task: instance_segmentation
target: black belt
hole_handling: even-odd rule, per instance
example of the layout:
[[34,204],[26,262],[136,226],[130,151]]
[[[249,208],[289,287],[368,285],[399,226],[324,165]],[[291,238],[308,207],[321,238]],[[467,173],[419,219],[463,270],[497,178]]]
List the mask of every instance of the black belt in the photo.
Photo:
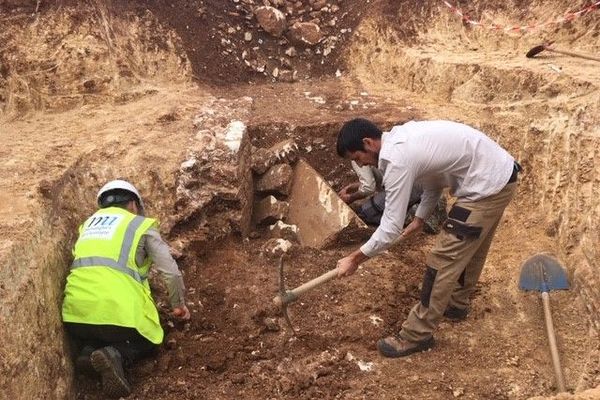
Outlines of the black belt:
[[513,183],[517,181],[518,173],[523,170],[519,163],[515,161],[514,164],[513,171],[507,183],[508,184]]

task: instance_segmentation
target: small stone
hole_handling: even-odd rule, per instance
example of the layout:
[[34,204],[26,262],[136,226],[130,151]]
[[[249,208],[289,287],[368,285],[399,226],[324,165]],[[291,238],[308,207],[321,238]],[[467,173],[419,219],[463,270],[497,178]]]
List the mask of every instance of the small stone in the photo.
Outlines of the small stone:
[[292,46],[285,50],[285,54],[289,56],[289,57],[293,57],[297,56],[297,52],[295,48],[295,47]]
[[196,165],[197,161],[195,158],[191,158],[191,159],[185,161],[180,165],[180,169],[183,171],[191,171],[195,165]]
[[291,83],[297,81],[297,71],[295,70],[284,70],[279,72],[279,81]]
[[230,378],[232,383],[235,384],[243,384],[246,380],[246,374],[242,373],[237,373],[239,374],[235,374]]
[[247,31],[244,35],[244,39],[246,42],[250,42],[252,39],[252,33]]
[[266,329],[269,331],[275,332],[280,330],[280,327],[277,319],[276,318],[272,318],[266,317],[268,318],[264,318],[263,323]]
[[317,24],[310,22],[296,22],[289,30],[289,35],[291,40],[297,43],[302,44],[306,46],[313,46],[320,42],[323,38],[323,34]]
[[86,91],[90,92],[94,92],[97,89],[95,80],[91,79],[92,80],[88,80],[84,81],[83,85]]
[[298,242],[298,229],[296,225],[287,224],[281,221],[278,221],[274,224],[269,226],[269,235],[273,238],[282,238],[292,242]]
[[284,254],[288,252],[293,247],[292,243],[284,239],[270,239],[264,244],[262,249],[262,253],[269,258],[280,258]]

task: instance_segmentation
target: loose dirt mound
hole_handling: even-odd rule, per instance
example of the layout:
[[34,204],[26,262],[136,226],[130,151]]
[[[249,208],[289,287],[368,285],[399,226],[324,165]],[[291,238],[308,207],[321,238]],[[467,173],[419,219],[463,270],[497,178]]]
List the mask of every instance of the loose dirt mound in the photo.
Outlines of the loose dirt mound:
[[[256,11],[262,2],[251,0],[185,0],[165,1],[130,1],[141,13],[149,10],[162,21],[168,23],[181,37],[192,64],[195,77],[199,81],[223,85],[237,82],[292,81],[334,74],[341,67],[338,61],[346,42],[352,37],[353,31],[369,7],[357,0],[343,1],[338,0],[298,1],[276,0],[263,3],[284,12],[285,23],[276,35],[266,32],[257,19]],[[311,23],[319,27],[319,32],[314,39],[300,41],[291,28],[296,22]]]

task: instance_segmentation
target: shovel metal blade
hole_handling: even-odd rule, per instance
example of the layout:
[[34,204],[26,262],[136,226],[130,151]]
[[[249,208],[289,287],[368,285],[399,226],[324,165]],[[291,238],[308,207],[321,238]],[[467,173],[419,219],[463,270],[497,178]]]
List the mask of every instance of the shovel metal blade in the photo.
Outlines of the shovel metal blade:
[[562,290],[569,289],[569,282],[565,271],[561,264],[555,259],[545,254],[537,254],[525,261],[522,266],[519,283],[519,287],[523,290],[528,290],[544,292],[548,292],[552,290]]

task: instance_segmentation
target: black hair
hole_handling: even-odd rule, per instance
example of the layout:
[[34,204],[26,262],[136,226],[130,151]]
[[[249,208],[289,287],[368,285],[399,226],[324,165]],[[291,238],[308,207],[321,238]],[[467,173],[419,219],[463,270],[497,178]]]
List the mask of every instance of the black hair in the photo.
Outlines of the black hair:
[[139,200],[135,194],[127,190],[121,189],[113,189],[106,192],[101,195],[98,201],[100,208],[115,207],[126,208],[128,203],[133,200],[137,205],[139,209],[140,207]]
[[382,131],[377,126],[367,119],[361,118],[355,118],[345,123],[339,131],[337,141],[337,152],[340,157],[345,157],[348,152],[364,151],[363,139],[366,138],[381,139]]

